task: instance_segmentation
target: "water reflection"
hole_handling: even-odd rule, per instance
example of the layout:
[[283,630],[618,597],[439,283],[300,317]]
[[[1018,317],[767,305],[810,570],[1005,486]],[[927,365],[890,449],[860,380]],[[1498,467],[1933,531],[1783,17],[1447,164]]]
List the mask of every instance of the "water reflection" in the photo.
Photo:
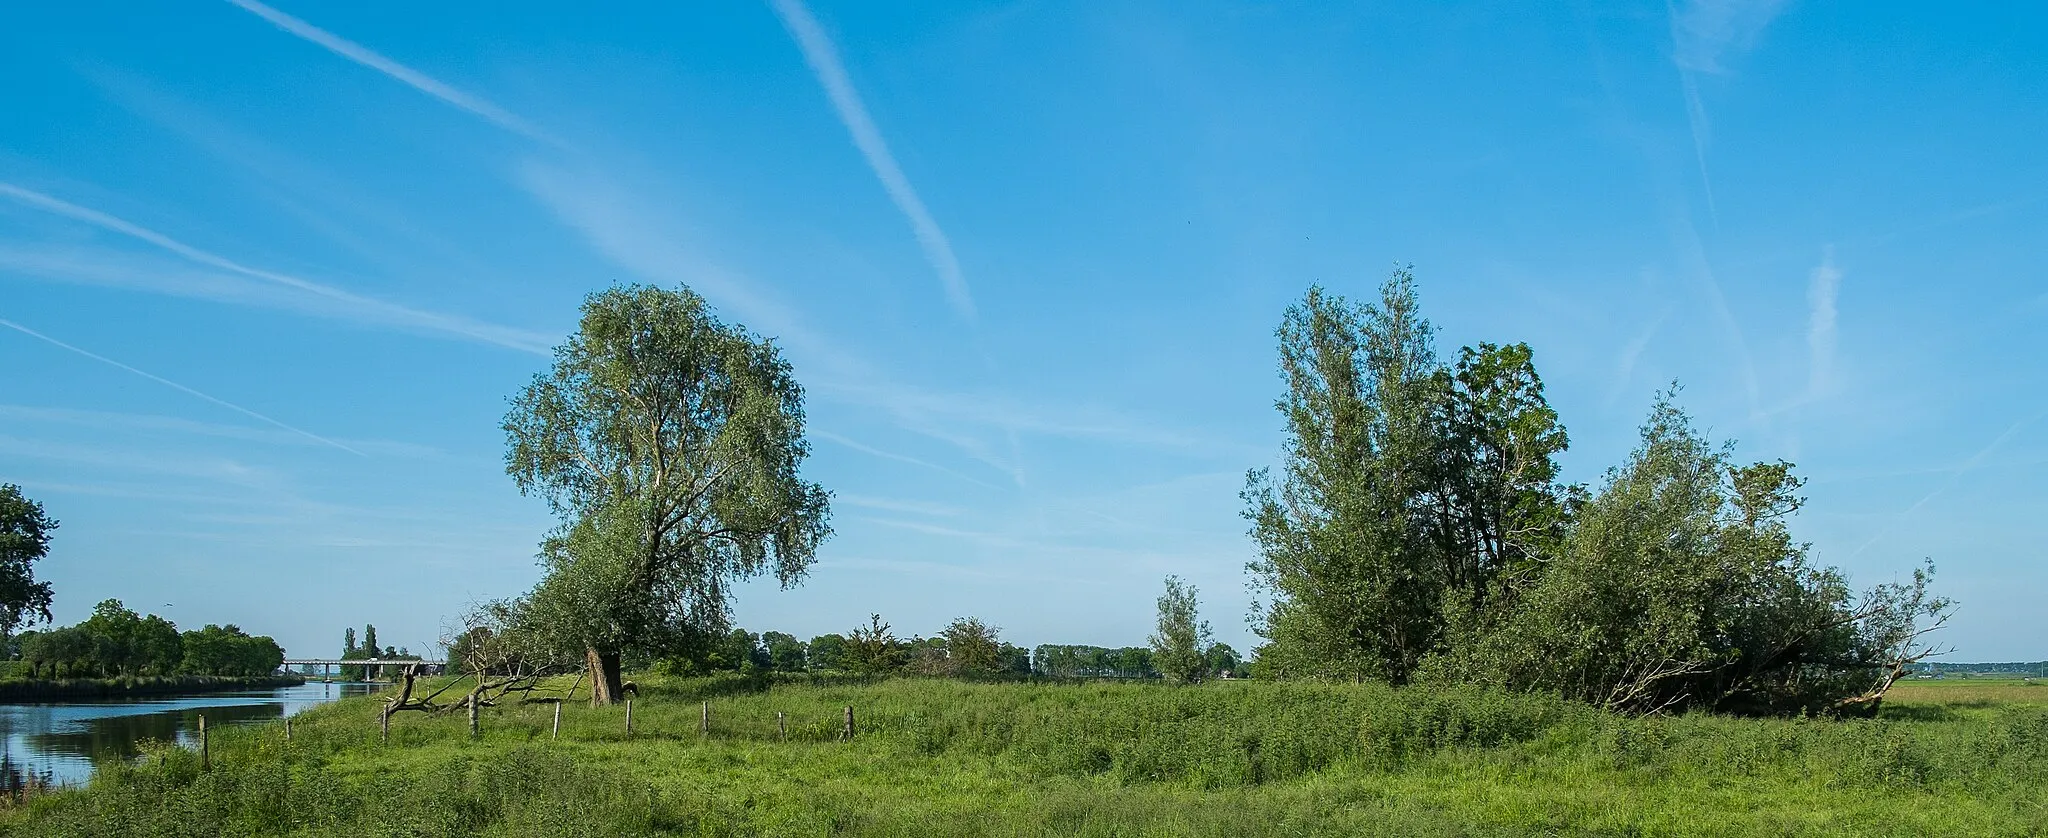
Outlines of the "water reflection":
[[347,683],[309,683],[302,686],[273,690],[47,704],[0,705],[0,738],[4,738],[4,755],[0,755],[0,773],[15,771],[29,776],[46,777],[58,784],[79,784],[89,779],[94,760],[131,758],[138,754],[137,745],[148,740],[195,743],[199,715],[205,714],[208,726],[276,720],[317,704],[374,691],[383,685]]

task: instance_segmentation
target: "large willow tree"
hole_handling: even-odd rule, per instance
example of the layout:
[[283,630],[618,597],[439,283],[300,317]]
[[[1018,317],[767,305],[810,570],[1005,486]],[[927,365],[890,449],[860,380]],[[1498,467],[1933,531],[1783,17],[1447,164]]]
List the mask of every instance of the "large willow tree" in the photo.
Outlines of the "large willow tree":
[[555,351],[555,363],[517,395],[503,425],[508,437],[507,468],[524,493],[544,496],[563,524],[542,546],[543,579],[517,609],[532,630],[559,648],[580,649],[593,684],[593,704],[608,704],[619,696],[622,653],[654,648],[680,637],[722,633],[728,622],[732,584],[770,572],[786,587],[800,582],[829,532],[829,493],[798,474],[809,449],[803,435],[802,391],[776,346],[710,314],[703,299],[691,291],[631,286],[597,292],[584,301],[580,330]]

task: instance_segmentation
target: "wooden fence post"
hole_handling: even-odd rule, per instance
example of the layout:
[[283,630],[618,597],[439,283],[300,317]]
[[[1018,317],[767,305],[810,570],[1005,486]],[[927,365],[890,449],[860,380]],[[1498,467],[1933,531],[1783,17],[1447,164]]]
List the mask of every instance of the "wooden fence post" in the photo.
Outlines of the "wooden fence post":
[[632,735],[633,729],[633,700],[630,696],[626,701],[625,716],[625,724],[626,734],[629,739]]
[[472,693],[468,701],[467,716],[470,739],[475,740],[479,734],[479,705],[477,693]]
[[551,734],[551,741],[558,739],[561,717],[562,702],[557,701],[554,706],[553,719],[553,726]]
[[201,713],[198,717],[198,731],[200,743],[200,749],[202,760],[202,770],[210,770],[210,747],[205,716]]
[[786,714],[782,711],[777,711],[777,716],[779,739],[785,742],[787,738],[786,719]]
[[701,711],[700,722],[700,736],[708,736],[710,729],[710,717],[708,700],[703,702]]
[[844,723],[842,733],[842,740],[849,741],[854,737],[856,731],[854,710],[852,706],[848,704],[844,711]]
[[291,741],[292,737],[292,720],[288,715],[284,720],[284,733],[286,741]]
[[388,744],[388,740],[390,724],[390,712],[388,707],[380,710],[380,744]]

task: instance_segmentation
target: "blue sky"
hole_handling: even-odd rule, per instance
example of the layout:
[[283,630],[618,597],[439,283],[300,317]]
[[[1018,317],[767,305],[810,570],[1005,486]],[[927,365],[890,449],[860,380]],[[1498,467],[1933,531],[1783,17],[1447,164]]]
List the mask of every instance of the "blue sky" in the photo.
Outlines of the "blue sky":
[[230,621],[278,637],[293,654],[334,653],[343,627],[373,621],[389,644],[429,647],[465,603],[523,592],[550,517],[502,473],[502,411],[574,323],[581,295],[614,282],[688,283],[730,317],[780,341],[808,390],[813,477],[835,492],[835,535],[802,588],[743,587],[738,621],[810,636],[881,614],[906,635],[977,615],[1018,643],[1142,644],[1163,575],[1188,577],[1222,639],[1247,649],[1243,473],[1279,456],[1274,325],[1310,283],[1367,295],[1396,263],[1413,263],[1446,353],[1476,341],[1528,341],[1573,439],[1566,477],[1591,483],[1627,452],[1655,388],[1680,379],[1684,406],[1747,459],[1791,459],[1812,481],[1797,533],[1860,585],[1899,579],[1926,556],[1961,609],[1946,637],[1964,659],[2042,658],[2048,407],[2036,338],[2047,324],[2048,22],[2022,4],[1712,2],[1288,8],[1178,3],[660,4],[589,11],[554,4],[233,2],[13,4],[0,16],[0,469],[64,522],[42,575],[55,583],[62,622],[109,596],[188,625]]

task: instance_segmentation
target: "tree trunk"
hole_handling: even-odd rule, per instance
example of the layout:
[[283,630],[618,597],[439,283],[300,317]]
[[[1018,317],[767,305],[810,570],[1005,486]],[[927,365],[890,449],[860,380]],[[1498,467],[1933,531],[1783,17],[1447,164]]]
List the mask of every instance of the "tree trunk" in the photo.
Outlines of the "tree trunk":
[[621,655],[616,652],[601,652],[594,648],[586,647],[586,666],[592,682],[592,692],[591,703],[593,707],[610,705],[620,700],[623,688],[621,676]]

